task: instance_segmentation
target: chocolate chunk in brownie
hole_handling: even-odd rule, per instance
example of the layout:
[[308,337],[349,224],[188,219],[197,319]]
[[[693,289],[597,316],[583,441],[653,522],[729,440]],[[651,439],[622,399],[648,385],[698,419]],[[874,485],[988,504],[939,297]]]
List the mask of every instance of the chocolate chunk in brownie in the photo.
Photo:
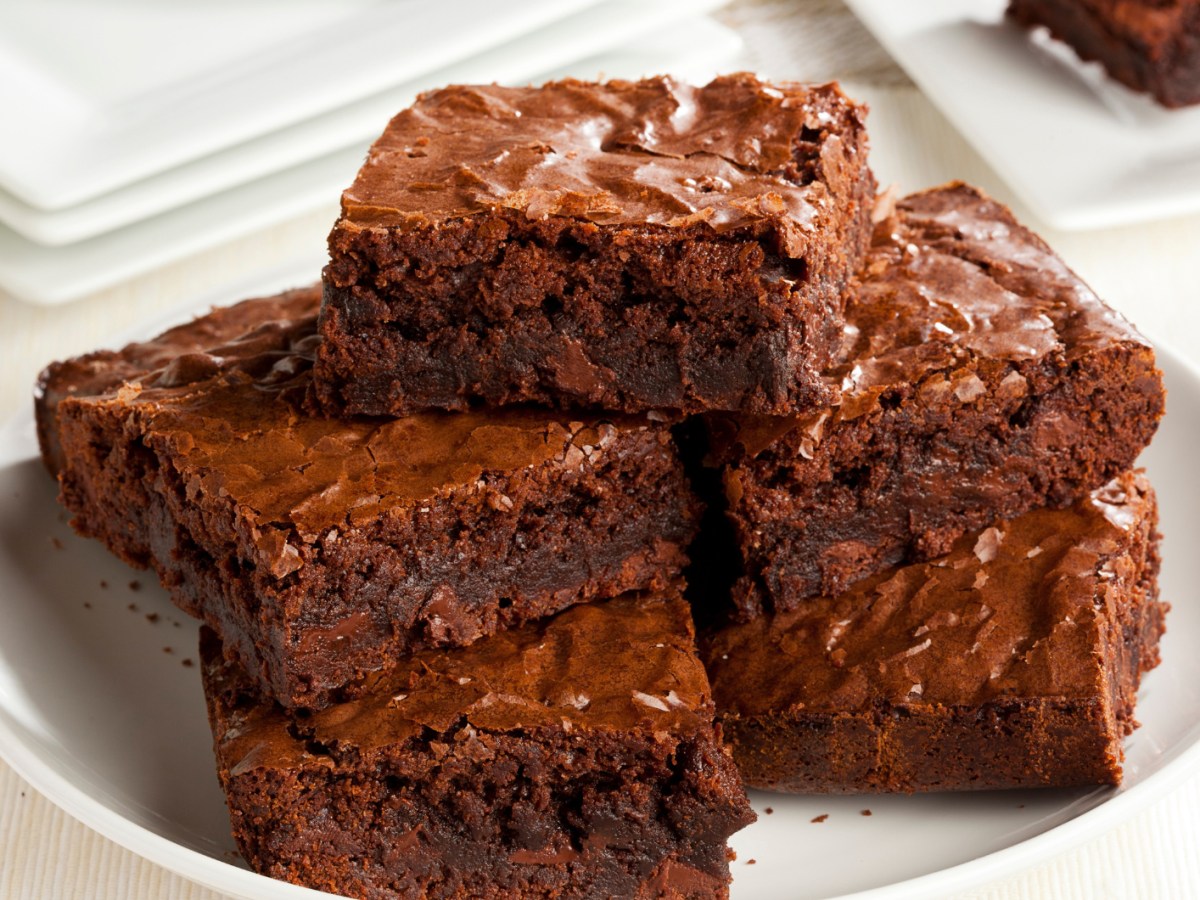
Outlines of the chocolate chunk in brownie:
[[227,342],[265,323],[316,313],[321,299],[320,286],[311,286],[273,297],[248,300],[228,307],[213,309],[209,314],[169,330],[153,340],[130,344],[119,351],[98,351],[51,364],[39,375],[35,398],[35,416],[39,443],[44,464],[56,476],[63,466],[56,414],[58,403],[66,397],[96,395],[118,387],[121,383],[162,367],[181,354],[200,352]]
[[1180,107],[1200,103],[1200,0],[1010,0],[1007,15],[1023,27],[1047,27],[1053,37],[1070,46],[1082,60],[1100,62],[1112,78],[1135,90],[1151,94],[1158,102],[1168,107]]
[[[582,601],[661,584],[680,570],[699,514],[665,423],[631,417],[565,414],[525,408],[463,413],[431,412],[398,419],[322,419],[304,413],[317,327],[308,295],[294,295],[294,316],[263,322],[234,340],[196,352],[189,343],[165,366],[95,396],[73,395],[59,402],[62,498],[81,533],[99,538],[132,565],[153,566],[179,606],[210,624],[265,691],[287,706],[325,704],[330,693],[422,646],[455,646]],[[241,307],[255,323],[261,320],[252,304]]]
[[1127,469],[1154,434],[1164,406],[1164,391],[1152,348],[1121,316],[1107,307],[1039,238],[1017,223],[1006,208],[966,185],[954,184],[908,197],[878,225],[858,289],[847,308],[847,335],[840,361],[827,374],[842,396],[828,411],[788,418],[711,417],[712,455],[727,463],[726,490],[743,565],[733,604],[742,619],[764,610],[792,609],[814,595],[839,593],[856,579],[894,564],[940,556],[963,533],[1043,505],[1064,506]]
[[799,610],[731,626],[714,634],[703,650],[721,720],[743,777],[752,786],[792,792],[849,792],[958,790],[1119,783],[1121,776],[1122,738],[1134,729],[1135,696],[1141,674],[1156,665],[1167,606],[1159,601],[1155,496],[1142,475],[1126,473],[1066,510],[1038,509],[960,539],[949,554],[931,562],[896,568],[863,581],[839,596],[816,599]]
[[656,596],[631,595],[572,608],[552,619],[486,638],[467,648],[418,654],[384,677],[373,677],[364,696],[313,714],[291,713],[255,697],[253,684],[235,663],[225,661],[214,633],[202,631],[203,674],[219,770],[239,847],[252,868],[266,875],[353,897],[724,897],[730,880],[726,839],[754,819],[735,767],[715,733],[710,688],[695,651],[688,609],[673,587]]
[[844,286],[866,250],[874,182],[868,168],[864,112],[835,86],[769,85],[742,73],[694,87],[663,77],[634,82],[554,82],[541,87],[453,86],[426,94],[392,120],[342,200],[342,213],[331,235],[315,382],[327,413],[396,414],[423,408],[462,409],[480,402],[493,406],[525,402],[626,411],[723,409],[786,413],[823,404],[829,393],[820,375],[840,337]]

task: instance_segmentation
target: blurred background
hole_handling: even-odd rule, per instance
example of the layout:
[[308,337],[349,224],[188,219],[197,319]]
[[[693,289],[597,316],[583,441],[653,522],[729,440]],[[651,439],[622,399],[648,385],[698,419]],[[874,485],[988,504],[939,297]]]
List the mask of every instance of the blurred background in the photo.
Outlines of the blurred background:
[[[1103,296],[1153,338],[1200,362],[1192,342],[1200,333],[1200,109],[1167,112],[1001,21],[1004,2],[852,0],[523,0],[519,2],[393,0],[214,0],[201,4],[139,0],[5,0],[0,15],[0,421],[27,410],[36,373],[49,361],[151,333],[146,322],[318,279],[339,198],[385,121],[422,90],[454,81],[537,82],[551,77],[630,77],[665,72],[693,81],[744,68],[778,80],[841,81],[848,94],[869,104],[872,164],[880,184],[906,192],[956,179],[971,181],[1011,206]],[[1200,896],[1200,782],[1194,779],[1115,830],[1024,872],[991,873],[962,898]],[[220,896],[142,860],[68,818],[0,763],[0,897],[160,897],[213,900]]]

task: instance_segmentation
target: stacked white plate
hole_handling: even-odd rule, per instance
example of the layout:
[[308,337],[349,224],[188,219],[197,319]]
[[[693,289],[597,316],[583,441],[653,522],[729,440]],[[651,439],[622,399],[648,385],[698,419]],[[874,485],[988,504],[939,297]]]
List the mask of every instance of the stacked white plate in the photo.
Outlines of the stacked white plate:
[[57,304],[90,294],[174,261],[332,203],[353,177],[373,136],[421,90],[452,82],[536,82],[551,77],[633,77],[664,71],[693,79],[711,75],[740,50],[740,40],[704,15],[722,0],[459,0],[452,4],[402,0],[251,0],[234,4],[157,4],[120,0],[95,5],[83,0],[15,0],[0,6],[0,106],[5,112],[4,141],[0,143],[0,288],[30,303]]

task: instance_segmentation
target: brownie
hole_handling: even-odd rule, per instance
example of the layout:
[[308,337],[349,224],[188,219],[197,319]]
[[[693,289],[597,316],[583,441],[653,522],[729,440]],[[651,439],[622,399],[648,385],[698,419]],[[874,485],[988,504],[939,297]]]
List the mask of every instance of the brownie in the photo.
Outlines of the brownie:
[[1157,600],[1157,514],[1153,492],[1143,475],[1126,473],[1067,509],[1039,509],[961,538],[949,554],[934,561],[898,567],[864,580],[839,596],[821,598],[796,611],[729,626],[713,635],[704,652],[721,720],[744,779],[751,786],[791,792],[852,792],[960,790],[1120,783],[1123,737],[1133,730],[1135,696],[1141,674],[1156,665],[1167,606]]
[[744,619],[766,610],[793,609],[812,596],[838,594],[855,580],[892,565],[941,556],[960,535],[1043,505],[1064,506],[1127,469],[1154,434],[1164,406],[1164,391],[1152,348],[1121,316],[1107,307],[1039,238],[1017,223],[1005,207],[964,184],[952,184],[905,198],[878,224],[856,294],[848,304],[846,337],[840,360],[826,375],[842,396],[829,410],[793,417],[709,416],[713,460],[725,463],[725,490],[743,567],[734,590],[735,614]]
[[577,606],[552,618],[481,640],[466,649],[421,652],[385,676],[373,676],[364,696],[313,714],[291,713],[255,697],[254,684],[236,664],[224,660],[216,634],[202,631],[203,673],[218,766],[238,845],[252,868],[263,874],[339,894],[362,898],[525,897],[725,897],[729,890],[727,837],[754,819],[734,764],[719,739],[708,680],[696,655],[689,612],[674,586],[657,595],[628,594],[606,602]]
[[329,413],[397,414],[424,408],[462,409],[524,402],[625,411],[723,409],[779,414],[823,404],[829,395],[820,375],[839,339],[845,283],[866,250],[874,182],[868,166],[864,111],[833,85],[768,84],[741,73],[696,88],[662,76],[637,82],[553,82],[541,87],[453,86],[425,94],[391,121],[342,199],[342,213],[331,234],[315,381],[321,406]]
[[[260,323],[238,339],[199,352],[188,348],[163,368],[128,379],[104,394],[68,396],[57,405],[62,449],[61,496],[80,532],[100,539],[128,563],[153,567],[179,607],[210,624],[265,691],[287,706],[321,706],[371,672],[420,647],[465,645],[484,635],[583,601],[660,585],[680,570],[700,513],[665,423],[639,417],[565,414],[519,407],[466,413],[431,412],[398,419],[321,419],[304,414],[317,335],[310,294],[296,294],[292,317]],[[252,303],[241,308],[252,322],[259,318]]]
[[51,364],[40,375],[36,386],[35,413],[37,433],[43,461],[50,473],[56,476],[63,466],[56,414],[58,403],[67,396],[88,396],[103,393],[129,380],[164,366],[176,357],[223,344],[263,324],[316,313],[321,299],[320,286],[311,286],[272,297],[249,300],[227,307],[213,309],[209,314],[167,331],[153,340],[130,344],[119,351],[102,350]]
[[1200,0],[1010,0],[1007,15],[1023,27],[1046,26],[1053,37],[1070,46],[1082,60],[1100,62],[1111,77],[1137,91],[1148,93],[1164,106],[1175,108],[1200,103]]

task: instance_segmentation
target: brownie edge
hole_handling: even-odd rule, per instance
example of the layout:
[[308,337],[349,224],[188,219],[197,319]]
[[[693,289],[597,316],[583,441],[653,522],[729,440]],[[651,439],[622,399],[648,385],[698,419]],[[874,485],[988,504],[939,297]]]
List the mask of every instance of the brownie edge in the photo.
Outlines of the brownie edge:
[[59,403],[66,398],[99,395],[166,365],[173,359],[189,353],[202,353],[276,322],[288,321],[317,312],[321,299],[320,284],[288,291],[276,296],[249,299],[228,307],[217,308],[191,321],[175,327],[148,341],[131,343],[118,351],[101,350],[49,364],[40,374],[35,389],[35,416],[39,445],[44,465],[56,477],[64,467],[57,415]]

